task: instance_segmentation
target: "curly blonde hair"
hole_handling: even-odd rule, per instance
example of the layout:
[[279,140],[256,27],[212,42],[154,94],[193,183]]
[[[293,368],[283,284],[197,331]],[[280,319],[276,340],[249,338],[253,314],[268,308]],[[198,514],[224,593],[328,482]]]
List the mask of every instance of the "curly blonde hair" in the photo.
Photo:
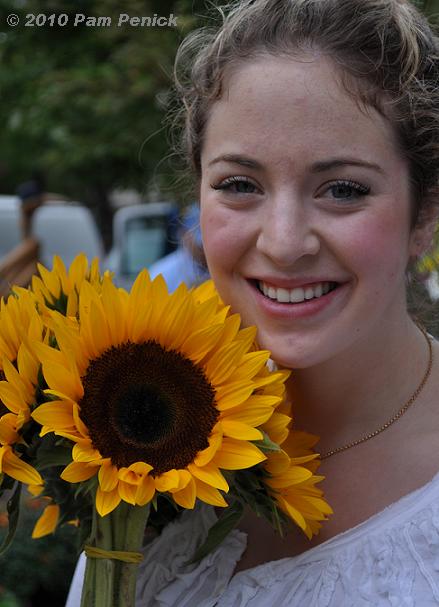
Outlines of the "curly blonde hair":
[[407,0],[238,0],[217,9],[222,21],[220,27],[205,27],[190,33],[180,46],[175,63],[175,85],[180,108],[174,116],[173,126],[180,125],[177,151],[187,159],[197,181],[201,175],[201,153],[205,129],[211,106],[221,95],[225,75],[238,66],[261,55],[292,56],[315,52],[328,56],[339,66],[342,84],[363,110],[373,107],[388,119],[395,130],[400,150],[409,163],[412,190],[413,210],[412,225],[419,225],[438,206],[439,194],[439,39],[425,17]]

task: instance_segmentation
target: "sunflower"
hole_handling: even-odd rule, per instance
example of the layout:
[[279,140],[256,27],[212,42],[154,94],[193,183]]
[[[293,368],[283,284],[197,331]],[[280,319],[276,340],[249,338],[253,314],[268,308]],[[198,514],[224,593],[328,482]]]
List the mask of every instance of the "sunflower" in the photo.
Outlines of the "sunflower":
[[43,323],[37,311],[35,300],[31,293],[24,291],[20,298],[12,294],[6,302],[2,299],[0,306],[0,357],[1,362],[0,373],[0,472],[22,482],[32,484],[42,484],[42,478],[36,470],[15,454],[14,446],[22,441],[22,430],[30,420],[31,409],[36,399],[39,363],[31,344],[37,341],[42,341],[44,333]]
[[63,470],[62,479],[74,483],[97,477],[96,509],[103,516],[115,509],[121,501],[140,506],[150,502],[157,492],[169,493],[175,502],[184,508],[193,508],[197,498],[214,506],[228,506],[221,492],[227,492],[229,487],[222,471],[245,469],[261,463],[267,458],[254,442],[264,439],[264,433],[258,426],[268,423],[282,399],[285,374],[270,375],[265,369],[269,355],[268,351],[254,351],[255,328],[240,329],[240,318],[222,304],[210,285],[190,291],[182,284],[172,295],[168,295],[164,280],[160,275],[152,282],[144,270],[136,280],[130,293],[115,287],[107,275],[98,290],[84,280],[80,289],[78,304],[78,319],[68,319],[53,310],[51,326],[59,349],[36,343],[51,401],[41,405],[31,415],[42,427],[41,433],[54,432],[73,441],[72,462]]
[[319,438],[301,431],[290,430],[286,439],[282,442],[280,451],[268,454],[267,461],[262,464],[269,477],[265,480],[269,493],[276,501],[281,510],[286,514],[302,529],[309,539],[320,531],[321,525],[320,521],[326,520],[333,511],[323,498],[323,492],[315,485],[325,478],[315,474],[319,465],[318,454],[312,450]]
[[[55,255],[53,259],[53,268],[51,271],[39,263],[37,265],[40,276],[32,276],[31,289],[35,294],[41,311],[44,311],[45,307],[58,310],[67,316],[75,316],[78,311],[78,297],[81,284],[86,280],[98,288],[101,282],[101,277],[99,273],[99,265],[98,258],[93,259],[90,268],[85,254],[81,253],[74,260],[67,271],[64,263],[60,257]],[[16,287],[14,290],[19,293],[23,290]]]

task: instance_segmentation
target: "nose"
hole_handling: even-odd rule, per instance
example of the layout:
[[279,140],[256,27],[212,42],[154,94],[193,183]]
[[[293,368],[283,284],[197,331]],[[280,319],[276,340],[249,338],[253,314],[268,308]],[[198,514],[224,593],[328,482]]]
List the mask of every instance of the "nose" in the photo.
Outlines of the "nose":
[[263,213],[256,244],[256,248],[279,267],[289,267],[305,256],[314,256],[319,253],[321,246],[321,241],[319,233],[311,212],[306,208],[306,203],[298,200],[295,195],[276,199],[272,199],[266,208],[267,213]]

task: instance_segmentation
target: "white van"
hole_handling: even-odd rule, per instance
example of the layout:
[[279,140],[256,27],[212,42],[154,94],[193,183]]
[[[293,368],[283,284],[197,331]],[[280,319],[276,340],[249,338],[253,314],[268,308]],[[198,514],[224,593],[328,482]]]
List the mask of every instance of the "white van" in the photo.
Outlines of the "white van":
[[42,264],[51,268],[54,254],[59,255],[67,267],[71,264],[74,258],[82,251],[90,261],[97,256],[101,262],[104,258],[104,249],[102,239],[91,211],[86,207],[77,203],[63,203],[57,204],[52,202],[35,210],[32,220],[32,234],[40,243],[39,259]]
[[143,268],[147,268],[159,259],[176,248],[178,242],[169,237],[170,223],[178,216],[178,206],[171,202],[156,202],[128,206],[121,208],[113,215],[113,246],[104,263],[104,268],[114,272],[114,281],[117,286],[130,289],[137,275]]
[[22,239],[20,220],[20,199],[16,196],[0,195],[0,258],[4,256],[11,251],[14,247],[18,245]]
[[[96,256],[102,261],[105,255],[102,239],[91,211],[80,203],[50,201],[40,207],[34,212],[32,220],[32,235],[40,242],[39,259],[46,267],[52,268],[54,254],[59,255],[68,267],[78,253],[84,252],[90,260]],[[0,195],[0,258],[3,257],[22,241],[21,227],[20,200],[17,196]]]

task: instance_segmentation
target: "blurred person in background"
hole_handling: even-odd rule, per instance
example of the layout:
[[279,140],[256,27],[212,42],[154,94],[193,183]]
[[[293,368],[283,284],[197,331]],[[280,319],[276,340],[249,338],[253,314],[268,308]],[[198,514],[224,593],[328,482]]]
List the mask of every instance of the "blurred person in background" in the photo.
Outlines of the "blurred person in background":
[[41,175],[34,175],[31,179],[20,184],[17,189],[16,193],[20,200],[21,204],[21,227],[23,239],[25,239],[31,236],[32,217],[36,209],[44,203],[45,199],[45,181]]
[[169,292],[173,292],[183,281],[188,287],[199,284],[209,278],[202,247],[202,242],[199,221],[199,207],[195,202],[186,209],[181,220],[180,234],[179,235],[180,244],[176,250],[162,258],[150,266],[149,271],[151,278],[155,278],[158,274],[162,274],[168,287]]

